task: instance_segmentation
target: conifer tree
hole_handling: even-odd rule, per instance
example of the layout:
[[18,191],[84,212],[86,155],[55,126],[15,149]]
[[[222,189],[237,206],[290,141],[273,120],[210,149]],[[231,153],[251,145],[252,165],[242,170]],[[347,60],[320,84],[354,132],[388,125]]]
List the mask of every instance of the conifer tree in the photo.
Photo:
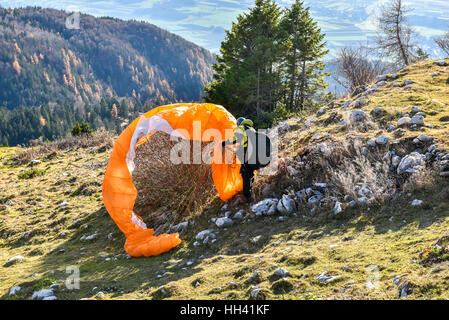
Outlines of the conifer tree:
[[282,11],[273,0],[256,0],[254,8],[238,17],[231,30],[226,32],[226,37],[221,46],[220,54],[217,58],[218,63],[214,66],[215,74],[214,81],[205,87],[205,101],[225,105],[230,111],[239,116],[254,117],[257,123],[264,122],[268,113],[277,113],[279,107],[285,108],[284,103],[289,111],[299,111],[314,105],[318,96],[327,86],[324,79],[327,74],[323,72],[325,65],[321,60],[328,52],[325,47],[324,35],[310,14],[309,8],[305,8],[302,2],[297,0],[290,9]]
[[286,53],[282,62],[286,72],[287,84],[286,89],[288,98],[286,102],[288,110],[293,111],[302,110],[312,103],[317,93],[318,93],[327,87],[325,80],[326,73],[323,72],[325,65],[321,59],[328,53],[324,39],[325,35],[321,31],[317,24],[310,15],[309,7],[305,8],[302,1],[296,0],[291,7],[286,12],[282,19],[280,26],[284,38],[283,43]]
[[229,109],[237,114],[248,116],[256,115],[260,117],[263,111],[272,111],[276,104],[280,80],[280,76],[276,69],[276,65],[279,59],[280,52],[278,42],[278,25],[281,12],[279,7],[273,0],[256,0],[255,7],[237,17],[237,22],[232,24],[232,31],[227,31],[225,39],[222,43],[220,54],[217,58],[218,63],[214,67],[216,74],[212,83],[205,88],[206,100],[226,105]]

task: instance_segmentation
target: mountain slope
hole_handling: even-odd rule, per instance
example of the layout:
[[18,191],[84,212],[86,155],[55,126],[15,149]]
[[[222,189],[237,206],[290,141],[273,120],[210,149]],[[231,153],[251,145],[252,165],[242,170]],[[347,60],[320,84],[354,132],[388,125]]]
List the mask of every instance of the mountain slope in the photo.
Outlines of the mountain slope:
[[[336,101],[315,115],[299,119],[291,119],[279,125],[281,162],[276,176],[258,176],[255,187],[255,200],[277,203],[277,214],[267,215],[258,208],[233,200],[225,203],[216,198],[202,215],[190,217],[190,222],[181,233],[183,243],[176,249],[157,257],[135,259],[127,257],[123,249],[124,238],[102,205],[101,184],[112,141],[100,131],[86,141],[47,145],[39,149],[0,148],[0,200],[0,294],[3,299],[30,299],[33,293],[54,283],[61,285],[52,290],[57,299],[264,299],[447,299],[449,280],[449,241],[447,234],[449,223],[449,178],[441,174],[449,170],[449,99],[448,90],[449,66],[439,66],[430,60],[402,70],[362,90],[348,100]],[[72,291],[65,287],[68,266],[78,266],[80,270],[80,288]],[[213,218],[231,216],[234,223],[225,229],[217,227]],[[425,121],[398,127],[398,120],[408,116]],[[200,240],[199,233],[207,228],[215,236]],[[14,285],[22,288],[13,295],[9,292]],[[243,209],[242,219],[233,216]],[[421,161],[405,161],[412,156]],[[31,166],[31,159],[41,160]],[[409,171],[398,170],[408,166]]]
[[20,105],[35,106],[47,103],[98,103],[101,98],[115,96],[136,98],[143,104],[149,99],[165,102],[198,100],[202,97],[204,85],[211,80],[214,57],[210,52],[179,37],[150,24],[133,21],[125,21],[109,18],[97,18],[87,15],[81,15],[79,29],[70,29],[66,27],[66,20],[70,14],[59,10],[27,7],[13,10],[0,8],[0,91],[0,102],[14,108]]

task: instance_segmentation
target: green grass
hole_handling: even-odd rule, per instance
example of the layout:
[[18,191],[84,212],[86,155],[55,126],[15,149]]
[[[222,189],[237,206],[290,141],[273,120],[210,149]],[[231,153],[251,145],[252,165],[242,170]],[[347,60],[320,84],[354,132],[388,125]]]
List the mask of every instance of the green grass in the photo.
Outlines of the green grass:
[[48,278],[50,277],[46,277],[40,280],[39,281],[39,282],[34,285],[33,286],[33,291],[38,291],[44,288],[46,288],[50,286],[56,282],[58,281],[56,279]]
[[[12,199],[16,204],[9,206],[0,205],[0,298],[5,299],[30,299],[34,290],[47,287],[56,281],[62,287],[54,291],[59,299],[249,299],[251,291],[256,285],[263,289],[267,298],[307,300],[322,299],[398,299],[398,288],[392,281],[397,275],[415,284],[410,299],[449,299],[449,273],[447,257],[443,254],[429,264],[421,263],[424,252],[447,234],[449,227],[449,179],[437,179],[434,185],[425,185],[402,196],[399,200],[369,208],[347,209],[337,217],[325,210],[314,216],[304,219],[301,212],[283,222],[274,217],[254,218],[245,224],[239,223],[219,232],[217,242],[196,248],[194,236],[200,231],[213,226],[207,221],[220,212],[221,201],[217,199],[208,213],[198,216],[186,234],[181,235],[183,242],[179,247],[165,254],[149,258],[128,258],[123,248],[125,239],[102,205],[101,188],[104,171],[109,158],[109,152],[92,153],[87,150],[79,149],[66,152],[62,151],[57,158],[43,160],[39,167],[46,175],[36,175],[31,179],[16,179],[20,174],[30,171],[28,167],[9,164],[0,166],[0,199]],[[418,91],[406,93],[399,88],[384,88],[374,95],[363,109],[369,112],[379,104],[386,109],[386,121],[394,120],[396,110],[408,110],[414,104],[429,112],[436,109],[437,114],[427,116],[426,122],[434,125],[433,129],[425,128],[424,132],[435,136],[440,144],[448,146],[448,124],[438,120],[449,115],[449,107],[435,107],[432,98],[449,105],[449,94],[445,82],[449,75],[447,70],[428,62],[402,71],[397,83],[409,78],[417,81]],[[315,126],[304,132],[292,132],[285,142],[293,151],[312,140],[311,135],[316,132],[330,133],[333,139],[343,139],[348,133],[340,130],[337,124]],[[65,286],[69,266],[78,266],[80,273],[80,289],[68,290]],[[279,266],[289,270],[290,274],[287,281],[274,278],[273,273]],[[322,283],[316,279],[323,272],[341,277],[332,282]],[[8,267],[3,266],[7,259],[22,254],[26,260]],[[19,150],[12,148],[0,148],[0,158],[10,158]],[[373,289],[366,287],[373,274],[370,270],[378,270],[375,275],[379,285]],[[259,283],[246,283],[256,269],[260,276]],[[410,202],[415,199],[422,199],[426,204],[419,208],[411,207]],[[9,297],[10,288],[18,285],[22,287],[16,297]],[[81,236],[96,233],[98,237],[90,241],[80,241]],[[380,134],[371,131],[364,133],[357,133],[367,138]],[[62,200],[70,203],[68,207],[57,207]],[[438,69],[440,76],[435,78],[429,76]],[[255,244],[250,240],[261,235],[261,240]],[[330,116],[327,111],[319,120]],[[411,136],[418,134],[406,131]],[[105,294],[95,296],[100,291]]]
[[34,168],[33,169],[27,170],[23,172],[19,173],[18,178],[21,179],[32,179],[36,177],[43,176],[45,175],[45,170]]
[[[14,195],[15,205],[1,212],[0,235],[0,295],[7,300],[10,287],[19,285],[23,288],[15,299],[29,299],[35,289],[44,288],[56,281],[64,285],[55,292],[59,299],[95,298],[97,291],[105,292],[101,299],[248,299],[254,285],[245,282],[255,270],[260,271],[260,285],[269,299],[397,299],[397,287],[391,283],[395,276],[403,275],[417,286],[410,298],[424,299],[437,298],[448,298],[449,273],[446,268],[435,274],[429,272],[439,264],[426,267],[419,264],[419,254],[446,234],[449,224],[449,200],[441,195],[443,183],[447,186],[447,180],[440,181],[437,189],[422,189],[398,202],[387,206],[379,206],[369,210],[348,210],[337,218],[326,211],[311,219],[292,218],[280,223],[275,217],[260,218],[220,231],[217,242],[209,246],[193,247],[194,234],[211,226],[207,222],[219,209],[220,200],[207,216],[199,216],[191,230],[182,236],[183,242],[178,248],[160,256],[148,258],[128,259],[123,249],[124,238],[103,207],[101,198],[72,193],[79,188],[88,185],[100,192],[99,182],[108,159],[108,154],[90,154],[72,150],[60,158],[42,163],[48,172],[31,183],[23,180],[7,195]],[[65,290],[66,268],[73,265],[80,267],[80,290]],[[379,268],[379,289],[369,290],[366,286],[368,275],[365,269],[373,264]],[[5,186],[23,168],[4,166],[0,170],[2,190],[6,191]],[[292,272],[286,283],[272,278],[272,272],[281,266]],[[338,280],[324,285],[315,278],[324,271],[342,276]],[[2,266],[7,259],[18,254],[25,256],[25,261],[9,267]],[[425,199],[430,205],[425,209],[411,208],[409,203],[415,198]],[[96,231],[100,232],[98,238],[86,243],[79,240],[82,235],[90,235]],[[92,172],[84,157],[98,165],[98,171]],[[57,202],[67,200],[71,206],[58,209]],[[259,243],[254,244],[249,240],[259,235],[263,237]],[[28,239],[21,238],[24,231],[32,232]],[[157,289],[163,285],[167,291],[163,294]],[[76,220],[80,220],[76,228],[70,227]],[[352,236],[355,240],[341,241]]]
[[[439,140],[440,144],[449,145],[449,135],[446,134],[449,130],[449,121],[441,121],[449,118],[449,88],[448,84],[449,74],[449,67],[440,67],[434,64],[433,61],[425,61],[408,67],[398,72],[399,78],[395,80],[389,80],[386,85],[380,88],[372,95],[368,97],[365,104],[361,109],[370,114],[374,108],[379,106],[383,107],[384,114],[377,118],[376,122],[393,123],[395,126],[400,117],[396,113],[399,111],[406,112],[410,112],[412,106],[417,106],[427,113],[425,123],[433,126],[433,128],[423,128],[417,132],[407,131],[403,137],[414,137],[421,133],[430,134]],[[335,124],[328,124],[324,121],[329,118],[330,110],[323,115],[317,118],[317,124],[308,130],[301,132],[300,136],[296,137],[297,141],[302,141],[315,133],[330,133],[335,140],[343,140],[348,134],[348,130],[343,130],[342,126]],[[365,132],[358,132],[356,133],[366,139],[384,135],[394,140],[394,136],[386,131],[386,125],[376,130],[372,130]],[[415,82],[413,85],[414,90],[406,90],[402,87],[391,87],[392,83],[395,82],[401,84],[406,80],[411,80]],[[353,109],[343,111],[336,109],[339,115],[346,119],[348,118]],[[349,99],[353,101],[359,98],[349,96],[337,101],[342,104]],[[438,76],[431,75],[438,72]],[[319,124],[322,122],[326,124]]]

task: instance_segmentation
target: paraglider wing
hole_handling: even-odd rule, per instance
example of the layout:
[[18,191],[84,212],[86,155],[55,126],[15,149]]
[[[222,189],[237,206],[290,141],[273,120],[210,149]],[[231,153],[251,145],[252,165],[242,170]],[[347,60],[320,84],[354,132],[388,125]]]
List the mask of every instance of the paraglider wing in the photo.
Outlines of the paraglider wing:
[[[142,219],[133,212],[134,205],[138,193],[133,183],[132,176],[136,147],[143,141],[142,136],[150,140],[153,133],[159,131],[189,139],[195,138],[195,131],[194,122],[201,122],[199,136],[202,141],[211,142],[214,138],[202,134],[210,129],[218,130],[223,140],[230,138],[235,130],[236,120],[225,108],[212,104],[176,104],[156,108],[135,120],[124,130],[115,143],[105,175],[103,185],[103,199],[105,206],[111,217],[126,237],[125,249],[127,253],[134,257],[159,255],[172,249],[181,243],[178,233],[155,236],[153,229],[148,229]],[[242,189],[242,180],[239,173],[240,165],[221,163],[222,157],[222,150],[217,146],[221,145],[217,142],[214,147],[213,158],[211,166],[214,185],[221,199],[225,200],[229,199]]]

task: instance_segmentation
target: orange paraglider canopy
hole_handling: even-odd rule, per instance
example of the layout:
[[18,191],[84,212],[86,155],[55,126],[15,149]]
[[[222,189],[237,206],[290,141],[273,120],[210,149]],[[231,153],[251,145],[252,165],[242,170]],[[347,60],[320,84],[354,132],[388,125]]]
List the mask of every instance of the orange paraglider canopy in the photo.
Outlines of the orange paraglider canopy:
[[[188,139],[206,142],[216,141],[216,136],[210,134],[210,130],[219,134],[222,140],[230,139],[236,127],[236,121],[233,115],[221,106],[210,104],[176,104],[155,108],[132,122],[122,133],[117,140],[114,147],[107,167],[103,184],[103,199],[105,206],[111,217],[126,237],[125,249],[127,253],[134,257],[159,255],[170,250],[180,244],[179,234],[164,234],[157,236],[153,235],[154,229],[148,229],[142,219],[133,212],[137,191],[132,180],[132,174],[134,167],[135,150],[139,143],[142,143],[142,137],[149,139],[156,131],[161,131]],[[220,144],[215,143],[211,166],[214,184],[221,199],[226,200],[232,198],[237,192],[242,190],[242,180],[239,173],[240,165],[222,163],[222,150]]]

